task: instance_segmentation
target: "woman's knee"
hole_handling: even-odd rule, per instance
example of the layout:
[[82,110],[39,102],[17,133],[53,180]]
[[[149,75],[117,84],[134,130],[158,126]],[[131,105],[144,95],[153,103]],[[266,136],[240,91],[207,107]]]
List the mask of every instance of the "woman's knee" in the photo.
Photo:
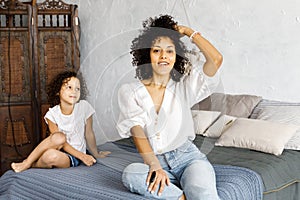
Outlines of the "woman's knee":
[[122,177],[123,184],[132,192],[140,194],[144,196],[153,197],[160,199],[178,200],[181,195],[182,197],[182,190],[178,188],[178,187],[171,183],[169,186],[166,186],[161,196],[158,196],[157,191],[151,194],[148,190],[147,191],[148,187],[146,184],[146,179],[148,175],[149,171],[149,166],[145,164],[141,163],[134,163],[129,165],[124,169]]
[[[149,171],[149,166],[145,164],[141,163],[132,163],[125,168],[122,175],[122,181],[123,183],[130,191],[135,192],[141,193],[140,189],[145,190],[146,185],[146,181],[147,175]],[[139,187],[144,186],[143,189]]]
[[218,199],[218,196],[216,186],[216,181],[215,174],[214,170],[212,166],[208,161],[204,160],[197,160],[192,163],[187,167],[186,168],[183,173],[180,182],[185,194],[188,200],[189,199]]
[[[181,184],[195,184],[201,186],[207,186],[207,183],[209,183],[209,185],[215,185],[216,180],[215,175],[214,169],[210,163],[208,162],[210,161],[202,160],[196,160],[188,166],[185,169],[182,175]],[[182,183],[185,182],[187,183]]]

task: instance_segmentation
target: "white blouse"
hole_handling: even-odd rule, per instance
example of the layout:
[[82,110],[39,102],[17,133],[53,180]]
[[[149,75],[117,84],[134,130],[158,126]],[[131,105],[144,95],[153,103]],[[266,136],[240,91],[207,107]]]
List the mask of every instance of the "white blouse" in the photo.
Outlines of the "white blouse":
[[85,127],[88,118],[94,114],[95,112],[94,108],[85,100],[80,100],[79,102],[75,104],[73,111],[70,115],[65,115],[62,113],[59,105],[57,105],[51,108],[49,108],[49,110],[44,117],[44,118],[47,124],[47,119],[48,119],[54,123],[57,124],[59,131],[63,132],[66,135],[67,141],[69,144],[79,151],[86,153]]
[[215,89],[219,81],[219,76],[217,75],[210,77],[204,74],[202,70],[203,66],[203,61],[202,66],[192,68],[190,75],[184,76],[178,83],[170,79],[166,87],[162,104],[158,114],[157,114],[151,97],[146,88],[140,80],[122,85],[118,94],[118,101],[120,108],[120,113],[118,122],[116,127],[121,137],[127,138],[131,136],[130,129],[134,126],[138,125],[142,127],[150,143],[155,154],[161,154],[175,149],[183,144],[186,140],[194,140],[195,134],[191,111],[191,107],[198,102],[210,95],[213,89]]

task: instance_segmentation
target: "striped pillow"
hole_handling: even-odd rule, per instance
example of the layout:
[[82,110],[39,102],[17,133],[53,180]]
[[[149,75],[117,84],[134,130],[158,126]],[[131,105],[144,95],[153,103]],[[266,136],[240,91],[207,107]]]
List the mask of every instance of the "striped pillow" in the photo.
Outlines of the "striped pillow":
[[[275,106],[266,106],[261,109],[258,113],[257,118],[258,119],[274,122],[289,124],[300,126],[300,106],[292,105],[285,105],[277,106],[279,105]],[[291,139],[285,144],[285,149],[287,149],[300,150],[300,129],[298,129]]]

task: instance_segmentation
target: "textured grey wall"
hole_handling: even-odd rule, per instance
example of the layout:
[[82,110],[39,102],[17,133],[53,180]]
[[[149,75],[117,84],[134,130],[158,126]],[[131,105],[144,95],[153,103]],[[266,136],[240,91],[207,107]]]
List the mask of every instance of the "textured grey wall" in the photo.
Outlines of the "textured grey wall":
[[[296,0],[283,1],[279,0],[212,0],[208,1],[200,0],[83,0],[79,1],[67,1],[78,3],[82,30],[81,39],[81,68],[87,79],[90,93],[89,99],[97,111],[94,124],[97,134],[98,144],[118,137],[115,128],[118,112],[118,107],[116,103],[116,93],[120,84],[133,79],[134,73],[129,52],[131,41],[138,33],[144,19],[161,14],[172,14],[179,23],[190,26],[199,31],[221,51],[224,57],[224,61],[221,71],[223,90],[227,93],[238,94],[243,93],[261,95],[265,98],[289,101],[300,101],[300,86],[299,82],[300,68],[299,54],[300,50],[300,1]],[[187,39],[187,44],[191,46]]]

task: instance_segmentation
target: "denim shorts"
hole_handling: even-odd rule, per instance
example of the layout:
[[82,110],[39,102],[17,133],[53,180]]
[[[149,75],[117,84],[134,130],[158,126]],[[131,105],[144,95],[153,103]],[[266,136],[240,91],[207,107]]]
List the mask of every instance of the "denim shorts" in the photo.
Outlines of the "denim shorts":
[[67,153],[66,153],[70,160],[70,167],[75,167],[79,166],[82,161],[71,155]]

